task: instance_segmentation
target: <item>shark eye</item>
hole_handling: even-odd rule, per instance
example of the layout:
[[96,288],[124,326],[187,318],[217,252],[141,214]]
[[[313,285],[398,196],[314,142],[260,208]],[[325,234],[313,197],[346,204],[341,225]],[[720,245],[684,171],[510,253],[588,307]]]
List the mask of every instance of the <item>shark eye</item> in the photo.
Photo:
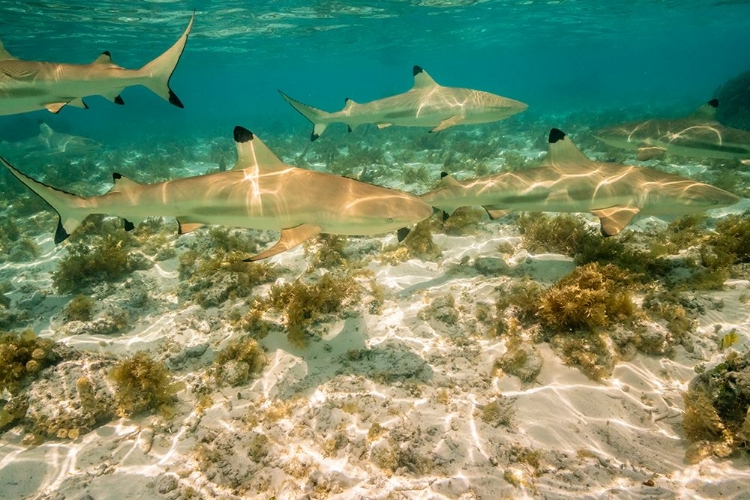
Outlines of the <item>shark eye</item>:
[[387,218],[386,221],[388,223],[393,223],[393,218]]

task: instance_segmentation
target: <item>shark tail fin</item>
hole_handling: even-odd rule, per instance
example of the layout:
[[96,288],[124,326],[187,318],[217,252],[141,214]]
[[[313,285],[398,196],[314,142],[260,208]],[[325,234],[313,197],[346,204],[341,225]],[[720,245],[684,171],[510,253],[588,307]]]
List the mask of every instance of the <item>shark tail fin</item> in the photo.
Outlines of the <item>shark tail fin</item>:
[[85,199],[81,197],[53,188],[33,179],[19,171],[4,159],[0,156],[0,163],[14,176],[40,197],[53,209],[58,213],[58,223],[54,239],[55,243],[58,244],[67,239],[89,214],[93,213],[85,205]]
[[144,66],[139,70],[143,77],[142,84],[161,97],[177,107],[184,108],[183,104],[169,86],[170,79],[179,61],[182,54],[194,21],[195,15],[194,13],[187,27],[181,37],[165,52]]
[[280,90],[279,92],[283,99],[291,105],[296,110],[306,118],[313,124],[313,131],[311,135],[311,141],[315,141],[324,132],[328,125],[330,118],[330,113],[321,110],[304,104],[291,98]]

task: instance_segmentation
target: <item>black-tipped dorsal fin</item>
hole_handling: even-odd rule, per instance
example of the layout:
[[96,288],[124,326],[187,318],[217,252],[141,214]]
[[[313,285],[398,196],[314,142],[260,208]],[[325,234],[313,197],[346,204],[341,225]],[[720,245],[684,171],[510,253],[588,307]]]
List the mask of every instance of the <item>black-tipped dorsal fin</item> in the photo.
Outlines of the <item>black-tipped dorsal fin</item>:
[[424,69],[419,66],[415,65],[413,68],[414,80],[414,85],[411,89],[420,89],[435,86],[439,86],[429,75]]
[[4,46],[1,40],[0,43],[0,60],[10,60],[17,59],[9,53],[4,47]]
[[237,145],[238,159],[236,164],[233,170],[243,170],[249,168],[254,168],[259,171],[281,169],[288,168],[261,140],[250,131],[240,126],[236,126],[234,130],[234,139]]
[[111,57],[111,55],[109,51],[105,51],[97,57],[92,63],[93,64],[103,64],[112,65],[113,63]]
[[719,104],[719,100],[714,98],[710,100],[706,103],[702,105],[689,116],[689,118],[705,121],[716,121],[716,115]]
[[565,133],[558,129],[552,128],[549,135],[548,156],[542,164],[546,166],[575,165],[581,165],[593,163],[590,159],[583,154],[567,136]]
[[141,184],[128,178],[127,178],[116,172],[112,174],[114,183],[113,187],[107,193],[114,193],[121,192],[133,187],[141,186]]
[[460,183],[451,175],[445,172],[441,172],[441,182],[444,186],[448,187],[453,186],[460,186]]
[[345,97],[345,104],[343,110],[343,111],[347,111],[348,110],[352,107],[358,104],[353,100],[347,97],[346,99]]

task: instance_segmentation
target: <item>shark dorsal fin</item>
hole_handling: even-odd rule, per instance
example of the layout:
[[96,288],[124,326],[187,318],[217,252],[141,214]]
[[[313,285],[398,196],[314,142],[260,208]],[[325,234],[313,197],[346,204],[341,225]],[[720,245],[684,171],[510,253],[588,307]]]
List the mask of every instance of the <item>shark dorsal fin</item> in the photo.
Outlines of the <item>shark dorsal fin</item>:
[[719,100],[714,98],[710,100],[706,103],[702,105],[689,116],[689,118],[704,121],[716,121],[716,115],[719,104]]
[[249,168],[254,168],[259,171],[264,170],[272,170],[288,168],[261,140],[250,131],[240,126],[236,126],[234,130],[234,139],[237,145],[238,160],[233,170],[243,170]]
[[116,172],[112,174],[114,183],[113,187],[109,190],[107,194],[112,193],[122,192],[128,189],[133,187],[140,186],[141,184],[128,178],[127,178]]
[[441,183],[446,187],[456,186],[460,186],[459,182],[451,175],[446,172],[441,172]]
[[414,85],[411,90],[417,89],[421,89],[429,87],[438,86],[438,84],[430,77],[428,73],[419,66],[415,65],[413,68],[414,81]]
[[345,104],[343,110],[344,111],[346,111],[353,107],[353,106],[357,104],[355,101],[347,97],[346,99],[345,97]]
[[578,166],[593,163],[590,159],[583,154],[567,136],[565,133],[558,129],[552,128],[549,135],[548,155],[543,164],[547,166],[576,165]]
[[8,60],[17,59],[11,55],[4,47],[4,46],[1,40],[0,43],[0,60]]
[[111,55],[109,51],[105,51],[97,57],[92,63],[93,64],[105,64],[109,65],[113,64],[111,57]]

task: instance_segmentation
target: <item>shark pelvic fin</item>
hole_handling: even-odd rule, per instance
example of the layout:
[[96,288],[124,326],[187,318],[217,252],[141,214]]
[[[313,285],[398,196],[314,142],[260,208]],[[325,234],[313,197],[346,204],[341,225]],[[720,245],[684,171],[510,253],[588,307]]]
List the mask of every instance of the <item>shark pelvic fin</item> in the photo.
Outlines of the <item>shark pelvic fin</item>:
[[510,210],[504,209],[498,209],[488,206],[483,206],[491,220],[495,220],[500,218],[510,213]]
[[0,60],[8,60],[17,59],[9,53],[4,47],[4,46],[1,40],[0,43]]
[[590,159],[583,154],[567,136],[565,133],[558,129],[552,128],[549,135],[548,156],[542,164],[546,166],[575,165],[582,165],[592,163]]
[[719,104],[719,100],[714,98],[710,100],[706,103],[702,105],[689,116],[689,118],[702,121],[716,121],[716,115]]
[[433,133],[438,132],[459,124],[464,121],[465,117],[461,115],[454,115],[442,121],[429,132]]
[[245,128],[237,125],[234,130],[234,139],[237,146],[238,160],[233,170],[243,170],[248,168],[252,168],[258,171],[265,170],[275,170],[288,168],[261,140],[250,131]]
[[603,236],[613,236],[617,234],[632,221],[632,220],[640,211],[639,207],[625,206],[614,206],[604,209],[599,209],[591,210],[591,213],[600,219],[601,227],[601,232]]
[[667,150],[665,148],[653,146],[647,146],[638,148],[636,158],[640,161],[646,161],[652,158],[660,156],[666,153]]
[[424,69],[416,65],[413,67],[414,83],[412,90],[422,89],[428,87],[439,86],[429,75]]
[[178,225],[178,234],[182,235],[183,234],[187,234],[196,230],[204,226],[204,223],[194,222],[190,221],[185,218],[177,218]]
[[245,262],[251,262],[267,258],[278,254],[288,250],[300,244],[310,238],[319,234],[322,230],[319,226],[308,224],[304,224],[290,229],[282,229],[281,236],[278,242],[270,248],[260,253],[245,260]]

